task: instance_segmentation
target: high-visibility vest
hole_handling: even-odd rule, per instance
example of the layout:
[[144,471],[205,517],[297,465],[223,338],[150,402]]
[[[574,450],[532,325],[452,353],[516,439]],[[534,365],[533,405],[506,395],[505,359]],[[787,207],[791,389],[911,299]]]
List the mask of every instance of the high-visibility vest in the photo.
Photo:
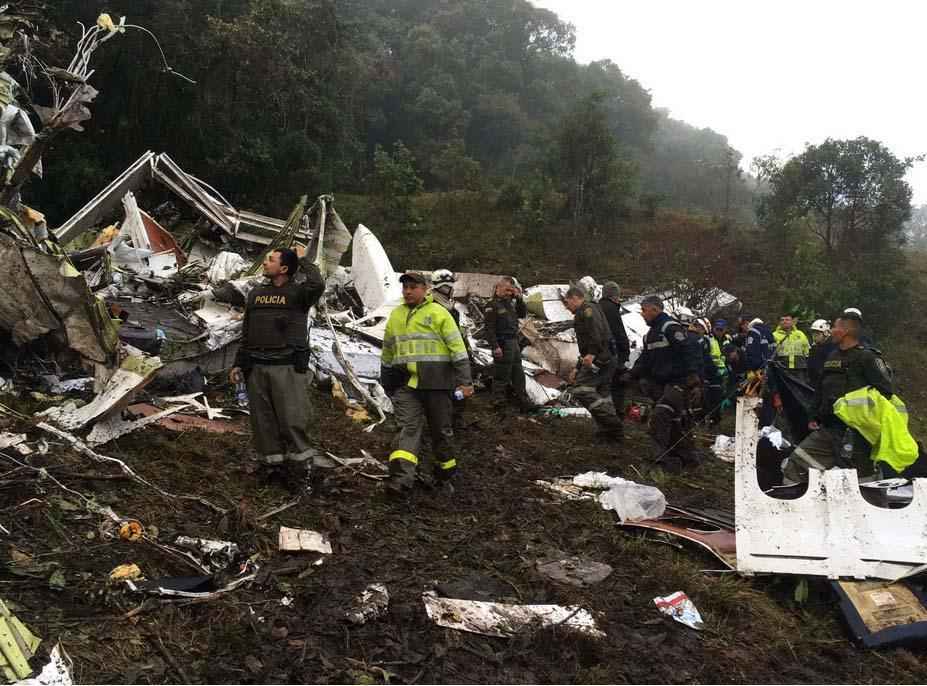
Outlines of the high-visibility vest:
[[807,359],[810,353],[810,344],[805,334],[797,328],[787,332],[778,327],[772,334],[776,344],[776,358],[785,361],[787,369],[807,369]]
[[901,473],[917,460],[919,452],[918,445],[908,429],[908,411],[903,401],[895,394],[889,400],[871,385],[849,392],[834,403],[834,414],[851,428],[859,432],[872,447],[871,456],[874,462],[883,461],[892,467],[896,472]]
[[722,375],[726,372],[726,363],[722,354],[720,343],[713,335],[708,335],[710,346],[710,354],[715,367],[717,368],[719,374]]
[[397,307],[390,314],[385,332],[381,357],[382,365],[389,367],[404,367],[409,375],[408,387],[426,390],[454,389],[455,383],[454,364],[468,359],[468,353],[459,329],[447,309],[433,300],[429,294],[421,304],[413,309],[404,304]]

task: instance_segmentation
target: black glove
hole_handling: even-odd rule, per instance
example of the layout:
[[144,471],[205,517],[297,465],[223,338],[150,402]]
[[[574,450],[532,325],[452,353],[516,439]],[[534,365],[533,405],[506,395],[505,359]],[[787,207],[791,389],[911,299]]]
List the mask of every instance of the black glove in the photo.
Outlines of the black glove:
[[385,366],[381,368],[381,375],[380,382],[387,396],[391,397],[408,382],[410,376],[407,370],[403,368],[389,367]]

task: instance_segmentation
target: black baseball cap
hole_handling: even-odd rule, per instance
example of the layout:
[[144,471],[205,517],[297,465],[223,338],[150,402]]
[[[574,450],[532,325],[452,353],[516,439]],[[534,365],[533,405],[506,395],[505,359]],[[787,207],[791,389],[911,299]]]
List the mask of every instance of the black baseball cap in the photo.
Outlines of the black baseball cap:
[[404,283],[409,282],[424,285],[428,285],[428,279],[423,273],[415,271],[407,271],[399,279],[400,283]]

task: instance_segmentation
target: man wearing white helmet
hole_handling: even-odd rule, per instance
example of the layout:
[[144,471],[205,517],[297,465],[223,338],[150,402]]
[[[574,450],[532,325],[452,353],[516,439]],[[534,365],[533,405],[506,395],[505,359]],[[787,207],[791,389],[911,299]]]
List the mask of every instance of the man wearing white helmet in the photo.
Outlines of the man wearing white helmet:
[[813,341],[808,360],[808,376],[810,385],[817,390],[822,376],[825,362],[828,356],[836,347],[830,337],[830,325],[825,319],[819,319],[812,322],[811,329]]
[[859,321],[861,326],[861,330],[859,342],[865,347],[875,349],[875,342],[870,332],[864,324],[861,310],[854,307],[844,309],[843,313],[843,317]]

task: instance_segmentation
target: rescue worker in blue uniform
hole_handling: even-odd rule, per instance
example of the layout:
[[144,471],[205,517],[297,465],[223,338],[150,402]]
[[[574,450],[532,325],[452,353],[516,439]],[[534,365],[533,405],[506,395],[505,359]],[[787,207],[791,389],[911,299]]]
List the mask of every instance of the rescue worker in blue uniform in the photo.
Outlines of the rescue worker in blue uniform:
[[698,373],[701,352],[689,337],[684,326],[664,312],[664,303],[658,296],[648,295],[641,302],[641,314],[650,327],[644,339],[642,353],[626,377],[640,381],[642,391],[656,402],[649,426],[650,433],[661,450],[657,463],[666,471],[677,472],[700,463],[690,431],[692,423],[690,407],[701,404],[702,381]]
[[748,375],[752,372],[758,372],[764,370],[774,355],[775,347],[775,342],[772,332],[761,319],[741,317],[740,322],[741,331],[745,335],[743,344],[744,360]]

